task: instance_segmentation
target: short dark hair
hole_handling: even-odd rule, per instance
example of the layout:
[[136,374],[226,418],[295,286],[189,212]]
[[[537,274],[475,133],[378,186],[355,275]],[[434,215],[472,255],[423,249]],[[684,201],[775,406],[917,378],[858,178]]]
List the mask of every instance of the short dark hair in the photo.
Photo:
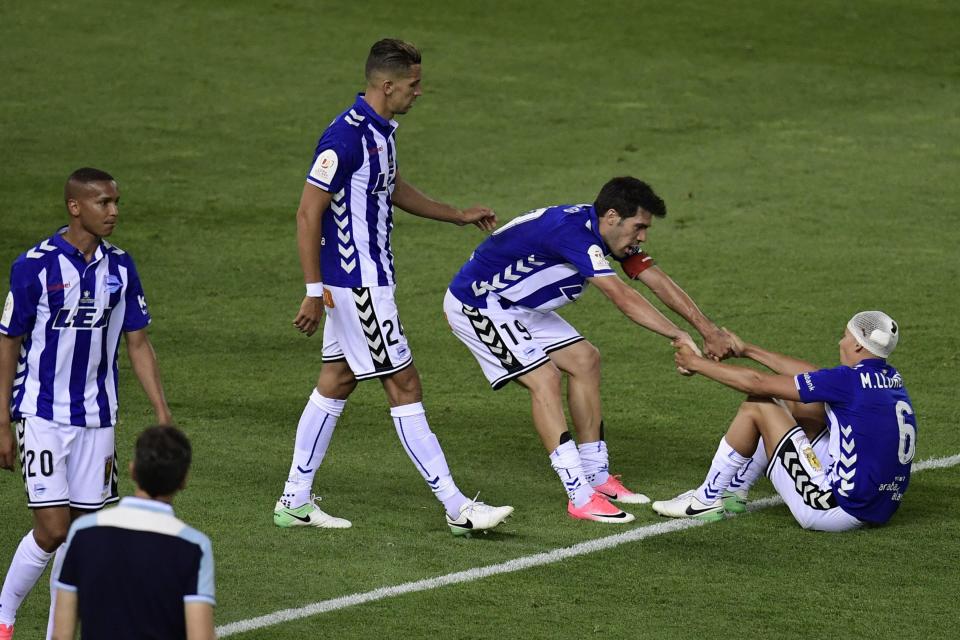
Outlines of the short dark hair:
[[144,430],[137,439],[135,447],[133,473],[136,484],[151,497],[168,496],[173,495],[182,486],[190,467],[192,459],[192,448],[189,440],[183,432],[172,426],[153,426]]
[[382,72],[392,75],[406,75],[412,66],[421,64],[421,54],[418,48],[411,43],[397,39],[381,39],[371,47],[366,63],[365,74],[368,81],[375,72]]
[[107,172],[99,169],[88,167],[84,167],[76,170],[71,173],[66,182],[64,188],[64,201],[69,200],[75,197],[75,190],[77,185],[84,185],[95,182],[115,182],[115,178]]
[[667,210],[664,201],[655,193],[650,185],[634,177],[625,176],[613,178],[604,185],[597,196],[594,206],[598,216],[602,216],[607,210],[614,209],[623,218],[632,217],[638,213],[639,207],[653,215],[662,218],[666,216]]

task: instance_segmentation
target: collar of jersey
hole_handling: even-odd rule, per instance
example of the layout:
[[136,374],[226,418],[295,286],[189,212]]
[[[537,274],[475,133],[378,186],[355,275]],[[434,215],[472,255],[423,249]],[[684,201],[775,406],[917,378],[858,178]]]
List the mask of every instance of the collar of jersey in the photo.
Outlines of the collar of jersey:
[[167,503],[155,500],[141,498],[133,496],[129,496],[121,499],[119,506],[172,514],[174,513],[173,506]]
[[866,358],[868,359],[861,360],[858,364],[858,366],[870,366],[880,368],[887,367],[888,365],[887,360],[880,358]]
[[354,108],[361,111],[381,128],[391,129],[395,130],[399,124],[394,120],[386,120],[375,111],[364,99],[365,94],[361,92],[357,94]]
[[599,220],[593,205],[589,205],[588,210],[590,229],[599,242],[605,256],[610,254],[610,249],[608,248],[599,232]]
[[51,237],[50,241],[66,255],[69,257],[78,258],[86,264],[91,264],[100,260],[105,254],[105,249],[103,239],[99,240],[97,249],[90,263],[86,263],[83,253],[77,248],[67,241],[63,235],[69,227],[63,226]]

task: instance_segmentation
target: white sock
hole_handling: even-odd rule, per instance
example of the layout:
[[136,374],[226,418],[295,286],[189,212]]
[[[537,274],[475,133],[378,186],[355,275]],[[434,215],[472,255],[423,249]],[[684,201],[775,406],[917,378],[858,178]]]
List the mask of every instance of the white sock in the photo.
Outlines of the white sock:
[[731,480],[728,489],[746,494],[756,481],[764,474],[768,461],[764,445],[763,439],[760,438],[757,449],[753,455],[737,472]]
[[52,640],[54,627],[54,618],[57,593],[57,589],[54,585],[54,582],[58,577],[64,561],[66,551],[64,545],[60,545],[54,555],[50,575],[50,603],[46,636],[46,640]]
[[53,554],[45,551],[38,546],[31,529],[21,541],[10,564],[0,595],[0,623],[8,625],[14,624],[17,611],[23,600],[39,579]]
[[325,455],[338,419],[342,413],[347,400],[331,399],[323,396],[315,388],[304,409],[298,424],[293,458],[281,501],[286,508],[296,508],[310,501],[315,474]]
[[578,449],[572,440],[568,440],[556,448],[550,455],[550,463],[560,478],[571,502],[577,507],[585,505],[590,499],[594,492],[589,482],[585,476]]
[[594,487],[599,486],[606,482],[609,477],[608,469],[609,465],[608,460],[608,453],[605,441],[600,440],[596,442],[586,443],[578,445],[579,454],[584,474],[590,485]]
[[704,504],[711,504],[720,499],[723,490],[727,488],[731,479],[742,466],[747,462],[748,458],[738,453],[729,445],[724,437],[721,441],[706,478],[701,486],[696,490],[695,497]]
[[421,402],[391,408],[391,413],[397,433],[406,452],[437,498],[443,503],[448,515],[454,519],[459,518],[461,507],[469,501],[460,491],[454,482],[438,440],[430,428]]

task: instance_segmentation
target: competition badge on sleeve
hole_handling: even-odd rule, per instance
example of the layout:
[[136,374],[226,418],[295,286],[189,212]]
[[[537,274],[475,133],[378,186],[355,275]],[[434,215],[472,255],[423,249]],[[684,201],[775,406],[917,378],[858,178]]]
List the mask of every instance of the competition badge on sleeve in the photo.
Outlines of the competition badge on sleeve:
[[2,317],[0,317],[0,326],[9,327],[13,315],[14,307],[14,298],[12,291],[7,294],[3,309]]

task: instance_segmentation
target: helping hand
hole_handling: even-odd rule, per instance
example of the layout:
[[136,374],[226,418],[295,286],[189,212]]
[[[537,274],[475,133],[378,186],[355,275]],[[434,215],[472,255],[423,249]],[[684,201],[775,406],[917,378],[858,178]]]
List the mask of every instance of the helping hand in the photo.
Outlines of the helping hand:
[[464,224],[473,224],[482,230],[488,232],[494,230],[497,225],[497,217],[494,211],[487,207],[476,205],[468,209],[462,211]]
[[[689,353],[695,358],[699,358],[703,356],[696,344],[689,335],[685,333],[681,333],[671,343],[678,351],[678,353],[683,352]],[[675,353],[675,361],[677,365],[677,369],[680,374],[686,376],[691,376],[696,372],[685,366],[678,361]]]
[[736,347],[736,343],[733,336],[724,329],[717,329],[704,336],[704,351],[708,357],[718,361],[734,356],[739,356],[739,352]]

